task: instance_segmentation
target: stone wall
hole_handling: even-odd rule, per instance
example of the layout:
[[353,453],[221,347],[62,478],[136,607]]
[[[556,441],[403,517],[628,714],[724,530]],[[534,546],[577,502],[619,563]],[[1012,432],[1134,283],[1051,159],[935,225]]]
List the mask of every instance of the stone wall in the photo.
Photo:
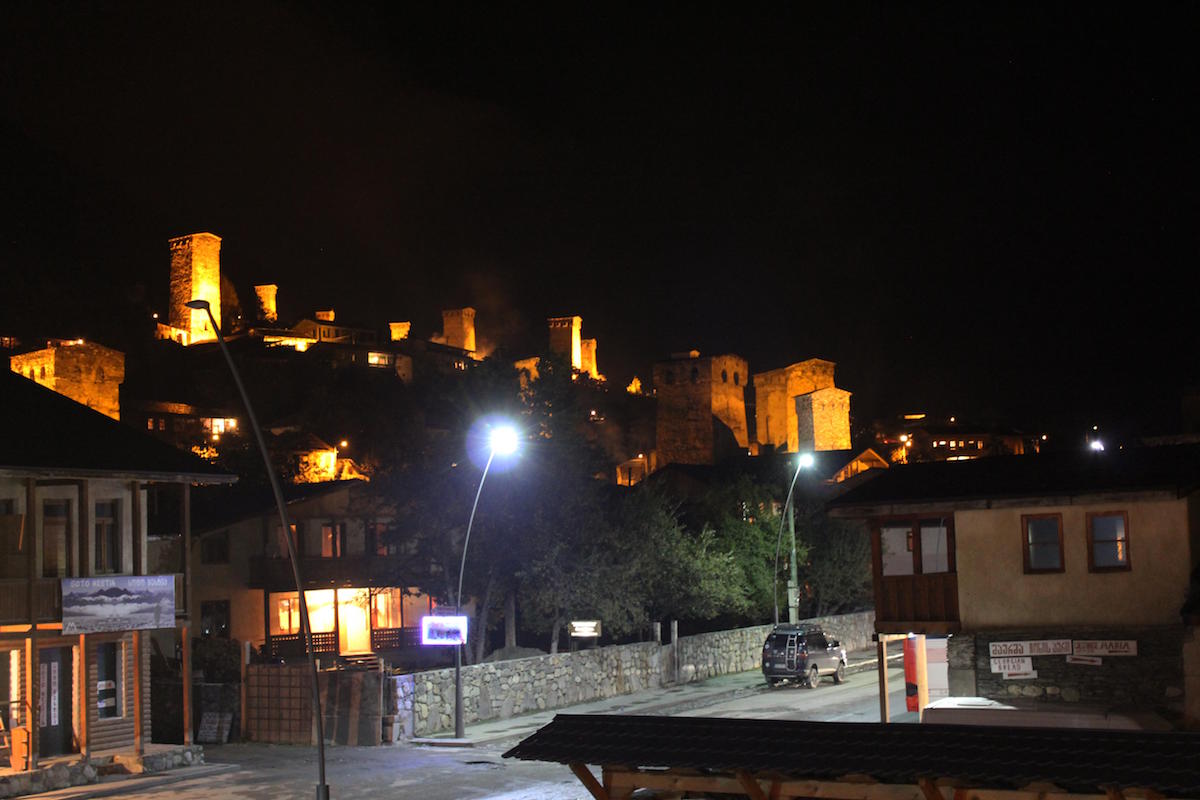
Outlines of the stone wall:
[[[948,649],[951,694],[984,697],[1000,700],[1018,697],[1110,707],[1136,707],[1144,709],[1182,710],[1184,684],[1183,651],[1186,629],[1182,626],[1154,626],[1133,628],[1093,628],[1005,630],[974,634],[957,634],[949,638]],[[1032,641],[1047,639],[1100,640],[1137,640],[1136,656],[1103,657],[1099,665],[1069,663],[1064,656],[1033,656],[1032,665],[1037,674],[1036,679],[1006,680],[1001,674],[991,672],[989,644],[999,641]]]
[[[772,626],[766,625],[682,637],[674,644],[642,643],[605,647],[462,667],[464,723],[509,718],[519,714],[555,708],[651,689],[759,668],[763,643]],[[454,669],[443,669],[392,677],[385,707],[396,710],[396,727],[403,735],[421,737],[453,729]],[[874,612],[805,620],[820,624],[849,651],[870,647],[874,626]]]

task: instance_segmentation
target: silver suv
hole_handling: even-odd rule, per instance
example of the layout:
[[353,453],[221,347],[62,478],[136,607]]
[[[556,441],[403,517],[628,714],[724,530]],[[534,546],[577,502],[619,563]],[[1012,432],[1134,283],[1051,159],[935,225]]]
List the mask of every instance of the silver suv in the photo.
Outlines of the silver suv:
[[816,688],[822,675],[832,676],[835,683],[845,682],[847,658],[845,650],[836,639],[828,639],[820,626],[812,624],[781,624],[775,626],[764,643],[762,655],[762,670],[768,684],[774,686],[788,680],[802,682],[810,688]]

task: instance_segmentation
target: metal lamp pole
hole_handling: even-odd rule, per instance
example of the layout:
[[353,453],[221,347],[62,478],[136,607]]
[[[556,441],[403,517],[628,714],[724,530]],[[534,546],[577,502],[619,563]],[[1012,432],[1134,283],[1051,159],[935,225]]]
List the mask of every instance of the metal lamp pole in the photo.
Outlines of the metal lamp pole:
[[325,764],[323,718],[320,702],[318,674],[313,650],[310,624],[307,605],[297,557],[278,479],[270,461],[264,439],[253,411],[249,398],[211,310],[209,301],[194,299],[184,304],[189,308],[206,311],[221,350],[229,367],[244,404],[261,453],[274,496],[299,598],[300,621],[312,677],[312,705],[317,734],[318,764],[318,782],[316,788],[316,800],[328,800],[330,795],[325,776]]
[[[515,431],[507,427],[493,429],[489,438],[489,454],[483,470],[471,510],[464,540],[455,603],[455,616],[461,615],[462,589],[467,551],[472,527],[478,503],[487,474],[498,451],[505,454],[514,452],[517,443]],[[455,738],[461,739],[465,738],[462,697],[462,680],[461,676],[462,650],[467,645],[465,641],[455,648]]]
[[[791,531],[791,555],[790,582],[792,586],[797,586],[798,580],[798,575],[796,567],[796,548],[792,502],[793,491],[800,472],[804,468],[812,465],[812,455],[806,453],[799,456],[796,470],[790,484],[788,493],[785,503],[784,513],[781,517],[775,557],[774,588],[774,625],[779,625],[778,582],[778,564],[785,519]],[[789,618],[791,622],[799,621],[790,617],[797,616],[793,612]],[[789,609],[795,607],[789,601]]]

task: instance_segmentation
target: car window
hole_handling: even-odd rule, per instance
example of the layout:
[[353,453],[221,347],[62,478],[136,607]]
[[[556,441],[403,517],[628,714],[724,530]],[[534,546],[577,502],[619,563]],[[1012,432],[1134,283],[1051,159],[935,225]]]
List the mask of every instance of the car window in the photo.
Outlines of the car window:
[[810,646],[816,649],[826,649],[826,640],[824,634],[819,632],[815,632],[810,634],[809,635]]

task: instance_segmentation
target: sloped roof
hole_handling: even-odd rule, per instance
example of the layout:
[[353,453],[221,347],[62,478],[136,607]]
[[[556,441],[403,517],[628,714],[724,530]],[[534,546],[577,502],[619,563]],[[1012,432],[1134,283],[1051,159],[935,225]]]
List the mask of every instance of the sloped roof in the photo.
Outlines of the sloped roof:
[[238,478],[192,454],[177,449],[139,430],[125,425],[8,370],[0,378],[0,418],[7,424],[0,440],[0,474],[75,477],[121,476],[147,480],[205,483],[231,483]]
[[962,461],[893,465],[889,470],[879,470],[874,478],[843,494],[828,504],[830,510],[876,505],[933,502],[961,503],[990,500],[1165,491],[1181,497],[1200,487],[1200,445],[1189,444],[1095,452],[1083,450],[1013,456],[994,456]]
[[[241,521],[265,515],[276,515],[278,511],[270,484],[240,484],[236,486],[213,487],[192,492],[193,531],[198,535],[224,528]],[[287,506],[326,496],[349,488],[366,487],[365,482],[358,480],[341,480],[324,482],[296,484],[286,483],[279,487]]]
[[1200,797],[1200,732],[1178,732],[1031,728],[921,724],[848,723],[662,716],[559,714],[549,723],[505,753],[504,757],[561,763],[732,772],[779,775],[797,779],[836,780],[849,776],[866,776],[882,783],[913,785],[923,778],[948,778],[977,789],[1017,789],[1042,781],[1069,791],[1104,795],[1105,787],[1148,788],[1169,797]]

